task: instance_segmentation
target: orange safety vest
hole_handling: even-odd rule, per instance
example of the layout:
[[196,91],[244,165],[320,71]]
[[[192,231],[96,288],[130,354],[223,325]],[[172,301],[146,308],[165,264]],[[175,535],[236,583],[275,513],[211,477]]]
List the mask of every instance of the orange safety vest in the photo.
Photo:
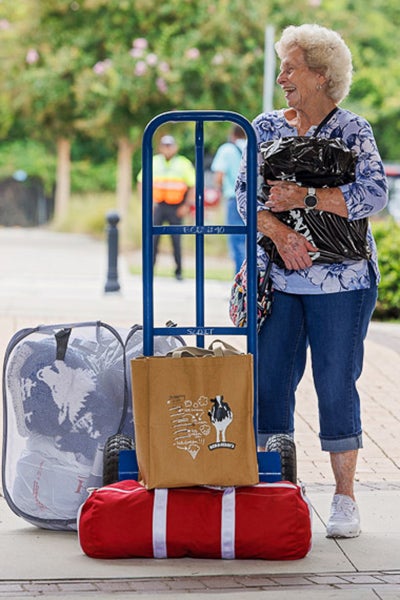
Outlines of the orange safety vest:
[[168,204],[178,204],[182,202],[188,189],[186,184],[182,181],[174,180],[164,180],[155,178],[153,182],[153,198],[154,202],[159,203],[164,201]]
[[153,201],[157,203],[164,202],[168,204],[178,204],[182,202],[189,187],[194,186],[194,169],[192,163],[184,157],[178,155],[173,157],[168,161],[161,155],[157,155],[153,157]]

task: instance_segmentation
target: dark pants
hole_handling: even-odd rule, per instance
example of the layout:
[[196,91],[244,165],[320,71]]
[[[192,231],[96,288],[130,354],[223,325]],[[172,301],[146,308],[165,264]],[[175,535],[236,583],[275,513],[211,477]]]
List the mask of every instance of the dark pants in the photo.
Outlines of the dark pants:
[[[182,203],[173,205],[161,202],[154,205],[153,222],[153,226],[160,226],[164,224],[175,225],[182,225],[182,217],[178,216],[177,212]],[[181,236],[178,234],[171,235],[173,250],[173,254],[176,265],[175,275],[181,275],[182,271],[181,240]],[[153,264],[155,264],[157,255],[160,235],[153,236]]]

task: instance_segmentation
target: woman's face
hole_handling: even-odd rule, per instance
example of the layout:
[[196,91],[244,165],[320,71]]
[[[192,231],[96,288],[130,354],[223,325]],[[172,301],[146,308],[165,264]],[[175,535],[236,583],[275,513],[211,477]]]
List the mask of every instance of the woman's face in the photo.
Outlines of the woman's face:
[[303,52],[299,47],[294,47],[288,51],[285,57],[282,58],[280,70],[279,74],[277,78],[277,82],[281,87],[284,92],[288,106],[298,110],[306,110],[309,105],[315,103],[317,90],[317,86],[321,81],[321,75],[315,72],[310,70],[305,61]]

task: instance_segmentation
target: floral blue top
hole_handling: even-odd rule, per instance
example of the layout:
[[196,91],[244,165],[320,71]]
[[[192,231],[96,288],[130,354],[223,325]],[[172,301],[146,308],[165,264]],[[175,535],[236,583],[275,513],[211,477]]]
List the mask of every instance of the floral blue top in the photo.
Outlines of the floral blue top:
[[[355,181],[340,187],[347,206],[349,220],[355,220],[378,213],[387,204],[387,182],[381,160],[370,124],[363,118],[347,110],[339,108],[330,120],[321,129],[318,136],[328,138],[341,138],[358,156]],[[314,264],[309,268],[301,270],[290,270],[273,265],[271,271],[274,288],[280,291],[297,294],[317,294],[356,290],[371,287],[367,260],[360,261],[347,261],[340,264]],[[297,130],[288,124],[284,115],[285,110],[281,109],[262,114],[255,118],[252,125],[256,133],[258,147],[263,142],[285,137],[297,135]],[[236,192],[239,211],[245,219],[246,213],[246,153],[244,153],[238,178],[236,184]],[[369,226],[368,233],[368,242],[372,252],[371,263],[378,282],[380,278],[378,268],[376,246]],[[258,267],[264,270],[268,259],[264,250],[258,246]],[[312,126],[306,135],[311,136],[316,127]],[[257,210],[266,210],[265,206],[260,202]],[[259,164],[263,159],[259,152]]]

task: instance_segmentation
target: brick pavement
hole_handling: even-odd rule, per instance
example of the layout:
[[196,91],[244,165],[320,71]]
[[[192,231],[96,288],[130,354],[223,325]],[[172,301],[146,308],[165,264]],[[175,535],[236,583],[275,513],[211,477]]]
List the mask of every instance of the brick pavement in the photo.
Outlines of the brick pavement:
[[265,592],[282,592],[282,598],[287,598],[289,592],[295,588],[297,593],[317,592],[323,597],[327,592],[332,599],[331,592],[350,591],[354,593],[354,597],[363,600],[363,592],[373,591],[375,598],[384,598],[389,591],[395,593],[400,597],[399,587],[400,583],[400,570],[392,571],[368,572],[349,574],[339,572],[326,574],[293,574],[261,576],[202,576],[122,579],[70,580],[21,582],[7,581],[0,582],[0,597],[9,599],[38,597],[55,598],[65,597],[96,598],[103,594],[127,597],[133,594],[162,596],[172,594],[176,596],[186,594],[195,599],[194,594],[202,593],[213,594],[218,592],[241,595],[248,592]]

